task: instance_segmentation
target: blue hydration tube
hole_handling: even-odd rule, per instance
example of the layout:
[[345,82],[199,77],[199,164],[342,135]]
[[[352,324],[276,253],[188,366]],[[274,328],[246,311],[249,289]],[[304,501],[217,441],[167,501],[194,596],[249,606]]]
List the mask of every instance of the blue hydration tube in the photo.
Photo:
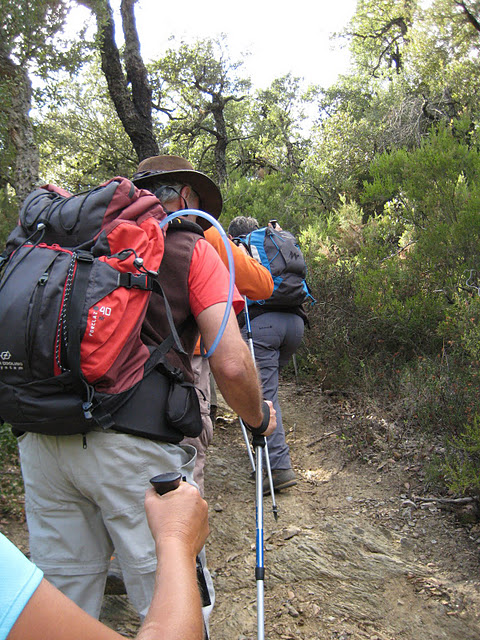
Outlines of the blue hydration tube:
[[226,307],[222,322],[216,337],[210,348],[202,357],[209,358],[217,347],[223,335],[231,310],[235,283],[235,271],[232,251],[229,240],[223,228],[217,220],[211,215],[203,211],[192,209],[185,209],[170,214],[159,223],[160,228],[164,227],[172,220],[178,217],[189,215],[194,215],[202,217],[208,221],[219,231],[225,246],[227,253],[228,265],[230,274],[229,287]]

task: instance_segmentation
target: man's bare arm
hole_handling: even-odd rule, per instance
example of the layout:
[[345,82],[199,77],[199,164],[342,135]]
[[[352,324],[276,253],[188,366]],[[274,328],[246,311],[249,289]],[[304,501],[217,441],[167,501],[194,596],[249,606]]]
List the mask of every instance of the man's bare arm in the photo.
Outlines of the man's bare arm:
[[[209,360],[212,373],[225,400],[234,411],[249,425],[256,427],[260,426],[263,420],[261,387],[252,357],[248,348],[241,335],[235,314],[231,311],[224,333],[217,347]],[[221,302],[205,309],[197,316],[197,322],[207,351],[217,336],[223,317],[226,305]],[[273,405],[269,402],[271,417],[268,429],[264,435],[271,435],[276,425],[276,419]]]

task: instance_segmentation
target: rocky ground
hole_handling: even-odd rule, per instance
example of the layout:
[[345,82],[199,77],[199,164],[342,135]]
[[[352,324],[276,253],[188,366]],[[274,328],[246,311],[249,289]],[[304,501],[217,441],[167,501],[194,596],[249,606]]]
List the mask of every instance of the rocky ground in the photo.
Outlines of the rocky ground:
[[[426,457],[433,452],[434,445],[400,432],[397,425],[346,397],[282,384],[281,401],[295,469],[299,478],[298,486],[277,495],[278,521],[273,518],[270,498],[265,498],[265,636],[272,639],[413,640],[455,640],[480,639],[480,577],[479,573],[480,525],[459,523],[458,517],[469,519],[469,505],[458,507],[456,503],[436,501],[426,488],[422,471]],[[208,558],[216,580],[218,602],[212,620],[212,639],[221,640],[256,638],[256,595],[254,575],[255,510],[253,485],[249,480],[249,463],[239,429],[217,428],[215,442],[210,452],[206,490],[211,510],[211,529]],[[360,458],[355,453],[359,443],[351,444],[348,437],[352,432],[363,434],[370,443]]]
[[[473,503],[455,503],[452,497],[438,495],[426,482],[423,471],[428,458],[435,452],[435,443],[420,437],[356,398],[282,383],[281,402],[298,485],[277,495],[278,521],[273,518],[271,497],[264,499],[265,637],[271,640],[283,639],[314,640],[480,640],[480,529]],[[208,541],[207,556],[216,587],[217,602],[211,620],[211,640],[252,640],[257,637],[255,562],[255,490],[245,443],[233,415],[224,408],[216,425],[214,442],[208,453],[205,493],[210,507],[211,534]],[[139,623],[125,596],[107,595],[101,619],[128,636],[133,636]],[[20,546],[26,547],[25,525],[11,520],[3,527]]]

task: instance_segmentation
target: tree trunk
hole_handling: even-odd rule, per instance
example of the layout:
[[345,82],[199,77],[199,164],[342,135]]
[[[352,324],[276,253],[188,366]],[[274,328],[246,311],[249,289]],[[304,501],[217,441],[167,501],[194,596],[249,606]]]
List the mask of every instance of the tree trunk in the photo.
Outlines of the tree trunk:
[[8,85],[10,97],[10,102],[6,109],[7,113],[9,137],[15,150],[15,159],[13,169],[13,175],[8,178],[8,182],[13,186],[19,206],[28,194],[37,186],[39,177],[39,152],[35,142],[33,126],[29,116],[32,94],[31,83],[25,67],[21,67],[15,64],[0,44],[0,79]]
[[29,115],[32,93],[30,80],[25,69],[17,69],[16,84],[12,92],[12,107],[9,120],[10,137],[15,147],[16,156],[13,181],[18,203],[23,202],[27,195],[38,185],[39,175],[39,151],[35,141],[33,127]]
[[214,152],[217,177],[218,183],[220,186],[226,183],[227,179],[227,175],[226,152],[228,140],[227,130],[224,115],[225,102],[220,97],[214,95],[212,98],[212,112],[215,123],[215,130],[216,140]]
[[122,22],[125,39],[125,52],[124,59],[126,75],[123,70],[119,51],[115,41],[115,27],[112,9],[109,0],[78,0],[80,4],[87,6],[94,13],[97,22],[102,69],[107,81],[109,93],[121,122],[134,147],[139,161],[151,156],[158,155],[159,149],[153,133],[152,114],[152,94],[148,79],[147,71],[140,53],[140,46],[134,13],[135,0],[122,0],[121,5]]

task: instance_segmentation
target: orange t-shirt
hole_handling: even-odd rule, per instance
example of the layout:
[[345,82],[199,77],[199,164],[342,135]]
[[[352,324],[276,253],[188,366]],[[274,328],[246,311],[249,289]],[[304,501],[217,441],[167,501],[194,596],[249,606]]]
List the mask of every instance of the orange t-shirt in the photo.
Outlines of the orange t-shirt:
[[[235,272],[235,283],[237,288],[240,293],[252,300],[262,300],[267,299],[272,295],[274,286],[272,277],[269,271],[242,249],[229,240],[231,250],[232,250]],[[204,232],[205,238],[210,245],[214,248],[227,268],[228,268],[228,259],[227,252],[222,238],[218,230],[213,226]],[[194,354],[201,355],[200,340],[197,343]]]
[[[235,272],[235,283],[240,293],[252,300],[266,300],[272,295],[274,286],[271,274],[266,268],[253,258],[243,249],[239,247],[229,240],[231,250],[232,250]],[[228,262],[227,251],[221,236],[218,230],[213,226],[204,232],[206,240],[212,245],[219,255],[223,263],[228,267]]]
[[[201,239],[196,244],[192,256],[188,280],[190,309],[195,318],[205,309],[220,302],[226,302],[229,288],[229,273],[223,264],[219,263],[218,256],[208,243]],[[235,286],[232,304],[236,315],[244,309],[244,301]]]

